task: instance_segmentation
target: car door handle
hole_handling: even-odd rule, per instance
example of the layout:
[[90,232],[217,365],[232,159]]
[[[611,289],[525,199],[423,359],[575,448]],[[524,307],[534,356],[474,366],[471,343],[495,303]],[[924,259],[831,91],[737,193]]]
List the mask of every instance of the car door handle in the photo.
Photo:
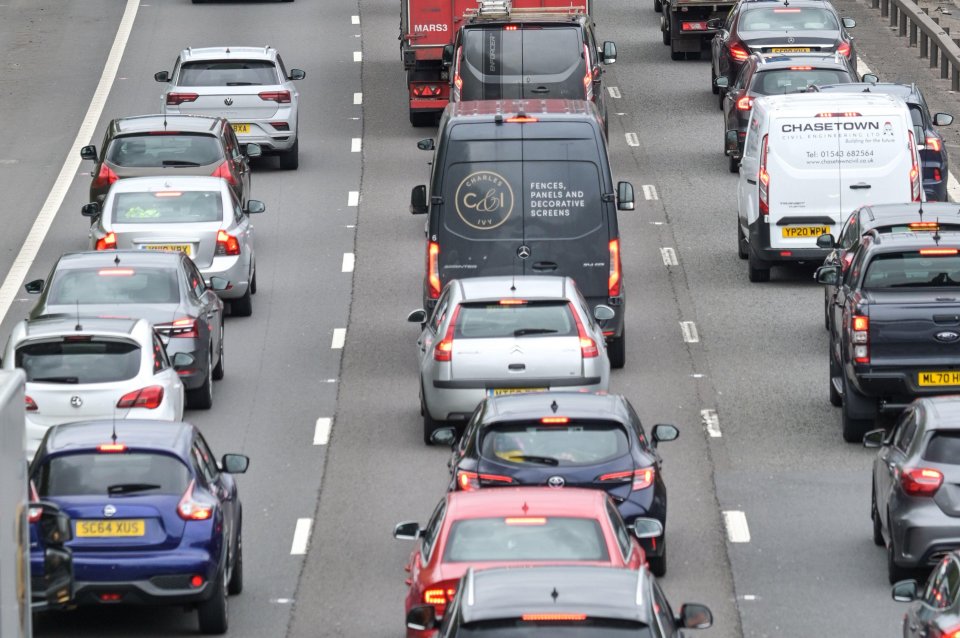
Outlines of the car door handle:
[[872,185],[861,182],[862,183],[854,184],[850,185],[849,188],[855,190],[861,190],[870,189]]
[[541,86],[529,91],[532,93],[541,94],[545,94],[550,92],[548,88],[546,87]]
[[558,267],[557,263],[553,262],[544,261],[540,261],[533,264],[532,269],[539,272],[550,271],[555,271]]

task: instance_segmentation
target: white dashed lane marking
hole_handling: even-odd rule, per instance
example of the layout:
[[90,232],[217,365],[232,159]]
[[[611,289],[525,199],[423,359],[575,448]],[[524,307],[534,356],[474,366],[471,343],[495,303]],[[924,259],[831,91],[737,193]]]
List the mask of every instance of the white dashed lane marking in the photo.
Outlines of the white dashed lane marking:
[[290,552],[293,555],[305,555],[309,544],[310,535],[312,527],[312,520],[308,518],[301,518],[297,520]]
[[342,349],[345,343],[346,329],[342,328],[337,328],[333,330],[331,345],[331,349]]
[[608,91],[611,97],[617,99],[621,98],[622,96],[619,88],[615,86],[610,86],[612,87],[608,87]]
[[639,138],[635,132],[629,132],[625,134],[626,141],[629,146],[636,147],[640,145]]
[[355,253],[344,253],[342,263],[342,272],[347,273],[353,272],[355,267]]
[[741,511],[731,510],[733,511],[723,511],[722,513],[727,532],[728,539],[732,543],[748,543],[751,539],[750,533],[745,513]]
[[700,340],[695,323],[691,321],[681,321],[680,326],[684,341],[687,343],[696,343]]
[[642,188],[643,193],[646,200],[657,200],[659,199],[657,191],[655,185],[643,185]]
[[720,425],[718,416],[715,410],[711,409],[701,410],[701,419],[705,429],[710,437],[714,438],[718,438],[722,437],[722,433],[720,429]]
[[361,105],[362,103],[362,96],[363,96],[362,92],[355,92],[353,95],[353,104],[356,105]]
[[665,266],[678,266],[678,260],[676,252],[674,248],[670,247],[662,247],[660,249],[662,257],[663,262]]
[[328,443],[332,425],[332,418],[318,418],[316,422],[313,443],[315,445],[325,445]]
[[356,25],[360,24],[360,16],[358,15],[352,15],[351,18],[351,24]]
[[356,62],[361,62],[362,60],[362,52],[360,51],[354,51],[353,54],[353,61]]
[[359,191],[348,191],[348,206],[353,207],[357,206],[359,202]]
[[356,153],[361,152],[362,146],[362,138],[351,138],[351,152]]

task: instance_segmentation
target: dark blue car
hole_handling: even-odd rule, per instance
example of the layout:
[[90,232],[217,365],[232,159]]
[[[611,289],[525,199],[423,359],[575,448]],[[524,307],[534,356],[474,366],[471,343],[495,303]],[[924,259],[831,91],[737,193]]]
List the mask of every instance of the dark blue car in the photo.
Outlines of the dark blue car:
[[[207,634],[224,634],[228,628],[227,595],[240,593],[243,586],[241,528],[242,511],[233,474],[245,472],[250,461],[245,455],[225,454],[218,463],[199,430],[189,423],[127,420],[81,422],[51,427],[29,469],[38,498],[57,504],[73,520],[73,539],[67,545],[73,552],[76,605],[177,605],[197,609],[200,631]],[[35,524],[31,530],[31,567],[34,581],[42,578],[43,550]]]
[[[610,494],[625,522],[630,525],[639,517],[656,518],[666,530],[667,497],[657,443],[676,439],[679,433],[673,425],[656,424],[649,439],[634,409],[624,396],[602,393],[552,392],[490,397],[481,402],[466,426],[462,437],[454,444],[451,462],[451,490],[470,490],[501,486],[532,485],[604,489]],[[642,540],[651,571],[661,577],[666,571],[665,533],[662,537]],[[434,442],[454,441],[456,435],[452,427],[435,432]]]

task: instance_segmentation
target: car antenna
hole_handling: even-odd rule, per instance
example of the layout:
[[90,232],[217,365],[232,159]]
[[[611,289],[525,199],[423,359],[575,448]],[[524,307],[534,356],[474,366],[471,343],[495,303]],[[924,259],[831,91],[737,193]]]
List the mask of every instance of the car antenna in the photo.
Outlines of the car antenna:
[[75,331],[82,331],[83,329],[80,319],[79,300],[78,298],[75,299],[76,317],[77,322],[75,326]]
[[939,242],[941,238],[941,236],[939,232],[939,217],[936,218],[937,222],[936,228],[935,228],[933,237],[932,237],[935,242],[937,246],[939,246]]
[[923,208],[922,206],[923,202],[922,199],[920,200],[918,211],[919,219],[922,223],[923,212]]
[[120,263],[120,258],[118,253],[117,255],[115,255],[114,263],[115,267],[119,267]]
[[113,444],[116,444],[117,440],[116,425],[116,407],[115,405],[112,414],[113,418],[112,419],[112,428],[111,439]]

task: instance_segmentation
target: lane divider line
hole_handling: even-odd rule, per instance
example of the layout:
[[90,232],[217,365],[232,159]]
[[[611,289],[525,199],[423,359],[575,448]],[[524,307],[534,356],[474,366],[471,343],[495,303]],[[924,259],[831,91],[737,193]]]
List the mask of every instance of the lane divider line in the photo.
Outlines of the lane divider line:
[[312,527],[312,519],[308,518],[301,518],[297,520],[290,552],[291,555],[306,555],[309,543],[310,535]]
[[362,138],[351,138],[351,152],[356,153],[361,152],[362,146]]
[[352,15],[351,18],[351,24],[355,25],[359,25],[360,23],[360,16],[358,15]]
[[318,418],[316,422],[313,443],[315,445],[327,445],[332,427],[332,418]]
[[657,200],[659,199],[657,191],[655,185],[643,185],[642,188],[643,193],[646,200]]
[[362,52],[360,51],[354,51],[353,54],[353,61],[356,62],[361,62],[362,60]]
[[359,200],[359,191],[348,191],[348,207],[354,207],[358,206]]
[[353,104],[356,105],[360,105],[362,104],[363,96],[362,92],[355,92],[353,95]]
[[342,273],[350,273],[354,271],[355,265],[355,253],[344,253],[342,261]]
[[635,132],[629,132],[625,134],[626,141],[629,146],[636,147],[640,146],[639,138]]
[[662,257],[663,262],[665,266],[678,266],[679,264],[676,252],[674,248],[670,247],[661,247],[660,249]]
[[333,330],[331,345],[331,349],[341,349],[344,347],[346,334],[346,329],[342,328],[337,328]]
[[702,422],[709,436],[713,438],[722,438],[722,433],[720,427],[719,418],[716,411],[712,409],[705,409],[700,411]]
[[681,321],[680,326],[684,342],[689,343],[698,343],[700,340],[695,322],[689,321]]
[[607,87],[610,97],[616,99],[620,99],[622,96],[619,88],[615,86]]
[[128,0],[113,43],[108,55],[99,81],[77,134],[53,186],[36,217],[32,226],[0,287],[0,318],[6,315],[20,287],[28,273],[78,171],[81,160],[79,153],[82,146],[89,144],[103,111],[114,81],[140,5],[140,0]]
[[735,510],[721,512],[723,517],[727,532],[728,540],[732,543],[748,543],[751,539],[748,523],[744,512]]

